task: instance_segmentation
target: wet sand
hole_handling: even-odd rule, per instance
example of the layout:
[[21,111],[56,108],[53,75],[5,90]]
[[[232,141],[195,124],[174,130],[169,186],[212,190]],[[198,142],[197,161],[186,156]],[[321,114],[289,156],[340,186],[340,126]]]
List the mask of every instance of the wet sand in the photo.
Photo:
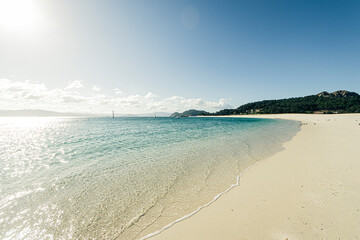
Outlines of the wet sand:
[[301,121],[302,126],[301,131],[290,141],[283,144],[284,150],[279,152],[268,158],[260,161],[252,167],[241,177],[239,186],[234,188],[215,202],[193,216],[178,223],[150,239],[185,239],[189,240],[212,239],[290,239],[360,239],[360,114],[325,115],[284,114],[282,115],[260,115],[247,117],[277,118]]

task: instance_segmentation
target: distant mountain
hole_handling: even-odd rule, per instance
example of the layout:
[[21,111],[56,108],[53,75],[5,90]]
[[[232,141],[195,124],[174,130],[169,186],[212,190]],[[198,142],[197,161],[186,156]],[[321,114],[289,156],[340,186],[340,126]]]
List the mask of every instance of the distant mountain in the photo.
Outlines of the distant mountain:
[[205,111],[201,110],[189,109],[191,110],[188,110],[182,113],[175,112],[169,116],[172,117],[186,117],[193,116],[206,115],[211,114]]
[[30,116],[58,116],[77,117],[85,117],[94,116],[89,114],[67,113],[62,113],[58,112],[50,111],[35,109],[25,109],[23,110],[0,110],[0,116]]
[[[105,114],[92,114],[70,113],[65,113],[50,111],[35,109],[25,109],[23,110],[0,110],[0,117],[3,116],[9,116],[7,117],[16,116],[50,116],[57,117],[55,116],[72,117],[102,117],[107,115]],[[134,114],[117,114],[115,111],[115,117],[154,117],[155,115],[154,113]],[[171,113],[161,112],[157,112],[156,115],[158,117],[169,117]],[[108,116],[110,116],[109,113]]]
[[289,113],[360,113],[360,95],[356,93],[343,90],[339,90],[331,93],[325,92],[325,91],[315,95],[277,100],[267,100],[250,103],[241,106],[235,109],[226,109],[213,113],[203,115],[222,115],[245,114],[266,114]]

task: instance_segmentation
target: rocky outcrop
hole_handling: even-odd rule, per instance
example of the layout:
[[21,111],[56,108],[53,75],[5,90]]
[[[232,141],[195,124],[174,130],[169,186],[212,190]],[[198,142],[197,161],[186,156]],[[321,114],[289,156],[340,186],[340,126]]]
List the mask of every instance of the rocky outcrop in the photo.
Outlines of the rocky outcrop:
[[339,98],[348,97],[359,97],[360,95],[354,92],[350,92],[345,90],[339,90],[331,93],[327,93],[329,92],[324,91],[318,94],[317,95],[317,96],[322,97],[335,97]]

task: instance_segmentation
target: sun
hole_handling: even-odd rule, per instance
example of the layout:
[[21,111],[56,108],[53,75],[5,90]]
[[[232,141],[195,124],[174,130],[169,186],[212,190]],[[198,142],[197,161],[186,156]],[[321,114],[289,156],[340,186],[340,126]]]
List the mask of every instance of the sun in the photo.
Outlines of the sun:
[[0,30],[4,30],[16,32],[29,32],[33,31],[38,27],[40,20],[40,14],[39,7],[37,2],[33,0],[0,0]]

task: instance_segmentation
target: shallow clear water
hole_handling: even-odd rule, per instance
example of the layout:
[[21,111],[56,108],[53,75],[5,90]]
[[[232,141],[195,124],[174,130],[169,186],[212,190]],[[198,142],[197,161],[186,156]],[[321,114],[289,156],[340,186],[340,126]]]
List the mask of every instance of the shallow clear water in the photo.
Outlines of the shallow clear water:
[[0,239],[90,239],[137,239],[159,229],[204,205],[235,182],[240,173],[254,162],[281,150],[281,144],[291,138],[300,128],[297,122],[280,120],[227,118],[102,118],[80,119],[48,118],[0,118]]

